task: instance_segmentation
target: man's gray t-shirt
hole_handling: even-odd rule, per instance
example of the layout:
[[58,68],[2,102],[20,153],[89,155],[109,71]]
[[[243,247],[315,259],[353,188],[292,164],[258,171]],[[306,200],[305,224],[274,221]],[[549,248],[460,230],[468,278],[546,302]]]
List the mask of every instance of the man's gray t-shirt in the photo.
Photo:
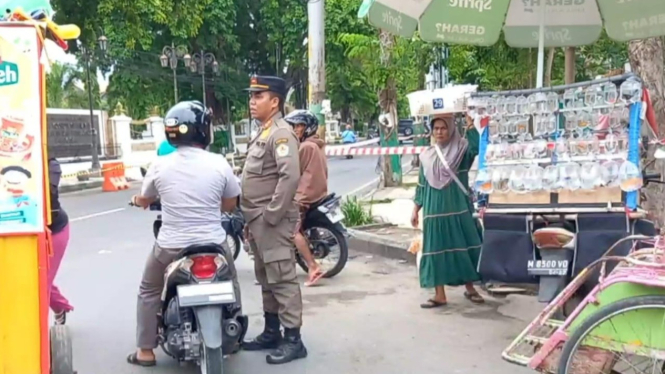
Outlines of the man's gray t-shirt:
[[221,225],[221,206],[222,198],[234,198],[241,194],[240,187],[227,160],[223,156],[193,147],[179,147],[176,152],[157,158],[150,167],[144,179],[141,195],[147,197],[160,197],[162,208],[162,225],[157,240],[157,245],[162,248],[183,248],[190,245],[213,243],[220,244],[225,242],[226,234]]

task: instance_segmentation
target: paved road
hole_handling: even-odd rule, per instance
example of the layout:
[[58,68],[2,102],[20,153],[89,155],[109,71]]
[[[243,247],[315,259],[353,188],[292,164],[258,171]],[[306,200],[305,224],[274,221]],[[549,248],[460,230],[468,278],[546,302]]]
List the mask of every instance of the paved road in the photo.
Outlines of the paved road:
[[[267,373],[301,374],[310,373],[324,374],[460,373],[525,374],[529,372],[500,361],[500,352],[537,312],[531,299],[513,298],[499,301],[491,300],[484,306],[470,305],[456,289],[451,294],[450,307],[437,311],[424,311],[417,307],[429,295],[418,288],[415,268],[395,262],[354,254],[343,273],[319,287],[304,290],[305,314],[304,338],[310,352],[309,358],[281,367],[268,367],[262,354],[243,352],[228,359],[228,373],[259,374]],[[72,218],[72,240],[56,282],[76,307],[68,322],[74,335],[75,361],[79,374],[137,374],[142,373],[197,374],[197,367],[182,367],[160,353],[158,367],[153,369],[136,368],[125,363],[126,354],[134,349],[136,293],[145,259],[152,244],[151,224],[155,214],[135,209],[125,209],[125,203],[136,189],[115,193],[83,192],[63,196],[63,203]],[[375,159],[331,160],[331,187],[342,194],[372,180]],[[253,284],[252,264],[244,253],[237,263],[243,294],[244,308],[251,320],[250,336],[257,334],[262,326],[259,288]]]

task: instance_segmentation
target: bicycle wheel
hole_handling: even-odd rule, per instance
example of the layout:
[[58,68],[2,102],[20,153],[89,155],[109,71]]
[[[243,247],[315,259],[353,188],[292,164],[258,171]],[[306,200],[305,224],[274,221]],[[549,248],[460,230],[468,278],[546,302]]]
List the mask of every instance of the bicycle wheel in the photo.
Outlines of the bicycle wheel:
[[665,296],[639,296],[620,300],[601,308],[586,319],[575,331],[564,346],[559,363],[558,374],[663,374],[665,363]]

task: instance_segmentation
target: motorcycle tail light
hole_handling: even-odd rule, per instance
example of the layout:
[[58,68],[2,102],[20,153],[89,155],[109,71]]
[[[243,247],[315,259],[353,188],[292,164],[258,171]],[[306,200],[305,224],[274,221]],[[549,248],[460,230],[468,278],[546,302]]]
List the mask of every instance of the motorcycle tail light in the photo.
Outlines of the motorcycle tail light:
[[190,269],[191,273],[197,278],[201,279],[205,279],[212,278],[216,273],[218,266],[217,256],[213,255],[203,255],[190,258],[193,262]]

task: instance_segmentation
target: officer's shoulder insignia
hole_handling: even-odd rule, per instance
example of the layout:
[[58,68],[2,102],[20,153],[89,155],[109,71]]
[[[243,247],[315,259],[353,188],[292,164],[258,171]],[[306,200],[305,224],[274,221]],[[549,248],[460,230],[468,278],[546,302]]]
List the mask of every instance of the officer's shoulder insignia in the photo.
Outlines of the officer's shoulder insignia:
[[275,143],[277,145],[283,144],[287,144],[288,143],[288,139],[286,138],[280,138],[276,140]]
[[270,128],[263,129],[260,135],[260,139],[264,140],[268,138],[270,134]]
[[277,156],[280,157],[285,157],[289,155],[289,147],[287,144],[283,143],[282,143],[277,146],[275,151]]

